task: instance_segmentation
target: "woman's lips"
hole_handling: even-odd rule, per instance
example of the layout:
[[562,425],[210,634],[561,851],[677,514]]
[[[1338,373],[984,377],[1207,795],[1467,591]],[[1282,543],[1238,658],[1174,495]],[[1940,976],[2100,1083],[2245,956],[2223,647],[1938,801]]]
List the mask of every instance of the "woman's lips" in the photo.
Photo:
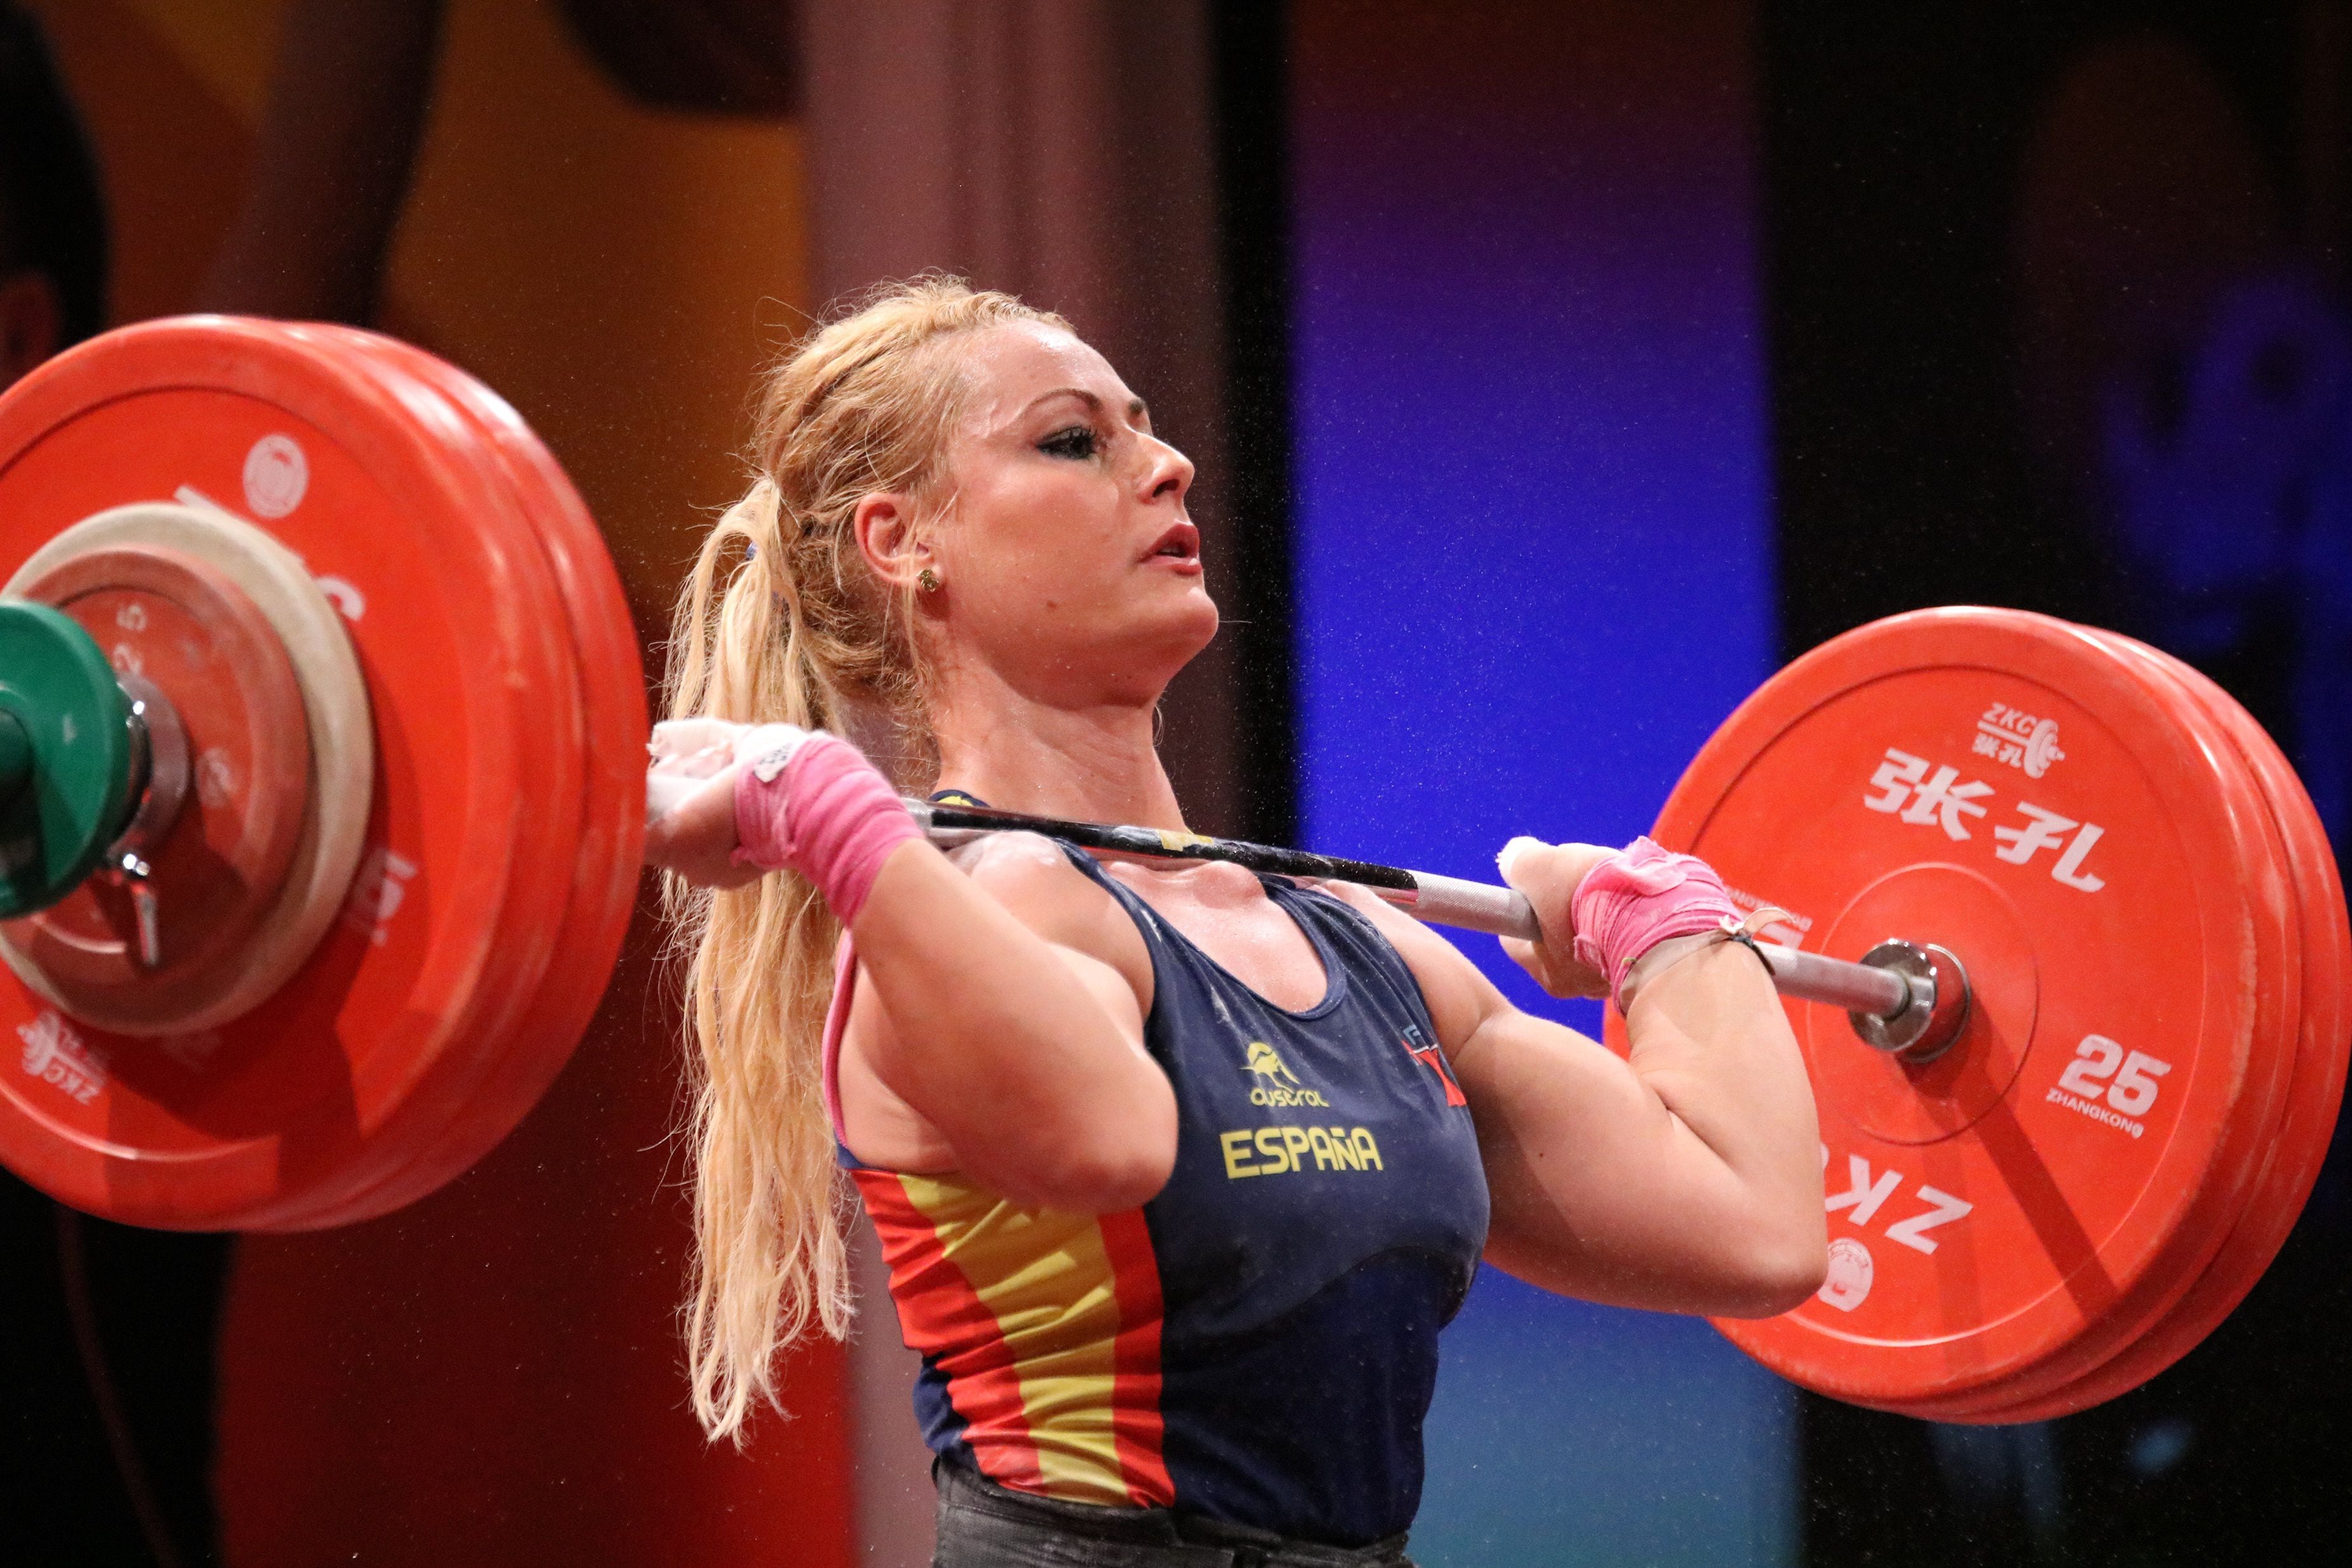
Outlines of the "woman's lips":
[[1196,575],[1201,572],[1200,537],[1196,527],[1188,522],[1180,522],[1171,526],[1158,540],[1146,559],[1149,563],[1162,564],[1182,574]]

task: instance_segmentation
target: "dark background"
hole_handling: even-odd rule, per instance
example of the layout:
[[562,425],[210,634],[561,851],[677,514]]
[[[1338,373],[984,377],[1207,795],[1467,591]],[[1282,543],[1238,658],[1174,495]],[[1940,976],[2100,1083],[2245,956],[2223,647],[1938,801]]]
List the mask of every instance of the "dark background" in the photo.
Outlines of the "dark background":
[[[2300,537],[2341,553],[2352,541],[2310,496],[2344,455],[2342,421],[2288,456],[2203,476],[2196,468],[2291,423],[2336,349],[2343,262],[2342,16],[2323,7],[2078,5],[1881,8],[1865,18],[1822,5],[1765,5],[1760,42],[1782,648],[1788,655],[1876,615],[1937,601],[2004,603],[2128,629],[2186,655],[2217,676],[2294,751],[2315,787],[2352,719],[2339,685],[2298,701],[2298,667],[2343,660],[2341,608],[2293,566]],[[2043,1428],[1969,1433],[1803,1400],[1805,1552],[1817,1563],[2317,1562],[2342,1551],[2352,1490],[2325,1457],[2342,1443],[2352,1360],[2332,1325],[2347,1307],[2345,1139],[2294,1237],[2246,1303],[2189,1359],[2130,1396]],[[2284,542],[2252,570],[2227,559],[2152,563],[2134,529],[2162,526],[2161,511],[2133,512],[2085,407],[2102,389],[2144,421],[2186,488],[2207,484]],[[2252,346],[2214,341],[2216,304],[2251,279],[2282,279],[2294,291]],[[2183,382],[2236,351],[2251,361],[2233,398],[2189,407]],[[2330,831],[2345,842],[2339,795]]]
[[[2351,826],[2352,338],[2343,304],[2352,133],[2352,26],[2341,5],[2011,4],[1862,8],[1769,2],[1662,13],[1662,38],[1731,27],[1749,69],[1776,630],[1782,658],[1884,613],[1943,602],[2006,604],[2118,627],[2177,651],[2220,678],[2296,757],[2340,846]],[[2018,1428],[1939,1427],[1801,1396],[1793,1427],[1798,1553],[1807,1563],[2312,1562],[2352,1533],[2352,1485],[2342,1473],[2352,1364],[2345,1346],[2352,1174],[2342,1138],[2302,1223],[2262,1285],[2202,1348],[2135,1395],[2062,1422]],[[1221,447],[1231,662],[1171,709],[1171,733],[1202,740],[1203,824],[1286,841],[1301,824],[1293,583],[1295,296],[1311,278],[1293,253],[1291,129],[1297,43],[1379,26],[1382,7],[1285,6],[1234,3],[1155,11],[1150,46],[1118,68],[1156,89],[1175,51],[1193,61],[1201,249],[1185,277],[1218,328],[1187,349],[1106,286],[1097,293],[1140,358],[1203,377],[1194,448]],[[17,1182],[0,1184],[0,1561],[38,1563],[208,1562],[216,1552],[215,1348],[233,1242],[137,1232],[67,1214]],[[870,254],[840,238],[843,196],[824,184],[828,89],[790,29],[698,35],[656,6],[562,6],[571,47],[622,95],[679,115],[798,117],[810,126],[813,305]],[[1068,262],[933,256],[917,221],[891,214],[918,254],[1051,295],[1129,273],[1109,242]],[[384,321],[454,352],[365,269],[334,297],[243,306]],[[662,539],[618,501],[594,495],[643,596],[658,601]],[[1449,33],[1511,38],[1542,8],[1487,1],[1424,14]],[[416,143],[413,120],[372,223],[381,267]],[[723,24],[737,8],[715,4],[677,13]]]

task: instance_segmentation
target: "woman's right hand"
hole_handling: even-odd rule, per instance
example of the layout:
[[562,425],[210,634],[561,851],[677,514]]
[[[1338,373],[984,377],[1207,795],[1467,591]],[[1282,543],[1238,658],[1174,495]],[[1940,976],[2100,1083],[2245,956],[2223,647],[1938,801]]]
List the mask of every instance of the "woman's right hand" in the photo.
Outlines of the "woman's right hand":
[[763,874],[759,867],[732,859],[739,842],[735,817],[736,744],[751,727],[714,718],[665,721],[653,729],[648,772],[649,808],[645,851],[646,862],[702,887],[729,888],[750,884]]

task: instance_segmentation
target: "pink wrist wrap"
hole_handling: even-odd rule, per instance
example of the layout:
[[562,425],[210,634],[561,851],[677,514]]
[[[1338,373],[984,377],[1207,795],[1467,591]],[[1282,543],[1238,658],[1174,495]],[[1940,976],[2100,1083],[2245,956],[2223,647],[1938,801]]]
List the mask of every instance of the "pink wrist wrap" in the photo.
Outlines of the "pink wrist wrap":
[[862,907],[888,852],[903,841],[922,836],[891,785],[854,747],[832,735],[776,725],[755,729],[739,747],[734,810],[739,846],[731,858],[767,869],[790,868],[810,880],[841,924],[849,925]]
[[1607,977],[1612,998],[1622,998],[1626,973],[1638,957],[1663,940],[1726,928],[1727,920],[1737,925],[1739,916],[1716,871],[1696,857],[1668,852],[1644,836],[1599,862],[1580,882],[1571,900],[1575,956]]

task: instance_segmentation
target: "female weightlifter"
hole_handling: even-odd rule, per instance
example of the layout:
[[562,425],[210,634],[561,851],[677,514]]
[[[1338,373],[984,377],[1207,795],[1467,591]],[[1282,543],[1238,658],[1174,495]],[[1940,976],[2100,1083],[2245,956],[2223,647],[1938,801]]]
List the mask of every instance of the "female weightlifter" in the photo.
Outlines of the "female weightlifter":
[[739,1435],[782,1345],[848,1322],[836,1167],[846,1167],[881,1237],[904,1340],[924,1356],[916,1398],[940,1490],[940,1563],[1398,1563],[1418,1500],[1438,1340],[1482,1258],[1543,1288],[1611,1303],[1735,1316],[1784,1312],[1818,1287],[1826,1260],[1815,1114],[1796,1043],[1717,878],[1688,857],[1513,840],[1501,861],[1548,934],[1513,954],[1553,995],[1612,993],[1627,1017],[1632,1060],[1515,1008],[1448,942],[1359,890],[1298,887],[1222,863],[1108,862],[1038,836],[999,834],[949,857],[922,841],[898,796],[927,789],[1021,811],[1184,829],[1152,732],[1162,689],[1218,629],[1186,500],[1192,465],[1153,434],[1144,402],[1059,319],[1003,296],[925,278],[817,331],[766,378],[751,493],[713,527],[681,599],[674,713],[655,741],[656,770],[710,778],[654,825],[651,854],[676,876],[697,1055],[697,1263],[688,1328],[695,1408],[712,1437]]

